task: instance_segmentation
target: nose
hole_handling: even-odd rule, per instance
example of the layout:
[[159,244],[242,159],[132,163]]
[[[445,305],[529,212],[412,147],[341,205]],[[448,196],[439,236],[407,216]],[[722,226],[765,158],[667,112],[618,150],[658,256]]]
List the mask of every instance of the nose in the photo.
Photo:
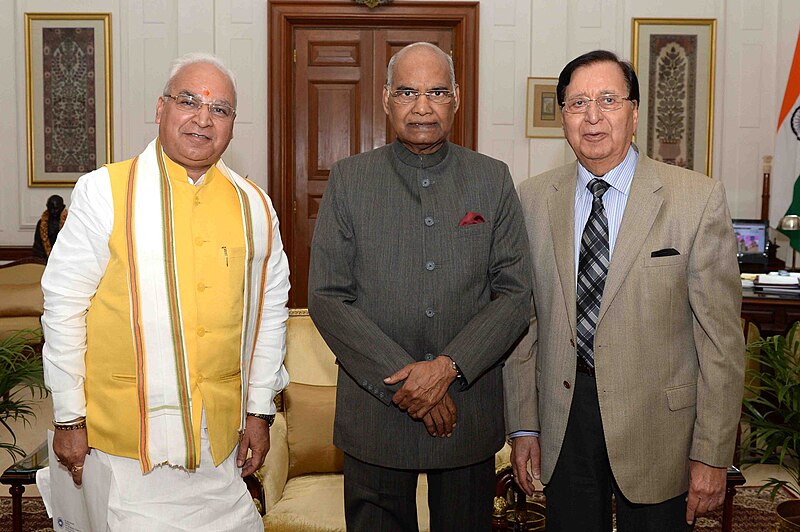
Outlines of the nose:
[[585,120],[593,124],[599,122],[603,117],[603,113],[595,100],[589,100],[585,115]]
[[195,115],[195,120],[199,125],[204,127],[212,123],[210,112],[210,103],[202,103],[199,109]]
[[432,112],[432,108],[428,99],[424,93],[420,93],[418,98],[414,102],[412,109],[414,113],[422,115],[429,114]]

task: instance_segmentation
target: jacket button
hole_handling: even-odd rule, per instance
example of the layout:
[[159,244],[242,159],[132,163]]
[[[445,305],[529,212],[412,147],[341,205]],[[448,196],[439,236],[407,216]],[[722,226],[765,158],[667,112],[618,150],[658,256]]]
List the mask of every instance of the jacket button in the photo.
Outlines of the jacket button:
[[431,271],[433,271],[435,268],[435,262],[433,261],[427,261],[425,265],[426,270]]
[[199,237],[196,237],[194,241],[195,245],[200,246],[201,246],[205,243],[204,242],[203,238]]
[[424,221],[425,225],[429,227],[434,225],[434,220],[432,217],[428,216],[429,217],[425,217]]
[[563,385],[566,389],[570,389],[571,387],[570,383],[568,381],[564,381],[563,384]]
[[423,179],[422,178],[421,183],[422,187],[426,188],[430,186],[430,180],[427,178]]
[[433,353],[426,353],[424,357],[426,361],[431,361],[435,358],[434,357]]
[[436,313],[434,309],[433,308],[429,308],[425,310],[425,315],[429,318],[430,318],[434,317]]
[[197,330],[197,336],[202,337],[206,334],[206,330],[202,327],[199,327]]

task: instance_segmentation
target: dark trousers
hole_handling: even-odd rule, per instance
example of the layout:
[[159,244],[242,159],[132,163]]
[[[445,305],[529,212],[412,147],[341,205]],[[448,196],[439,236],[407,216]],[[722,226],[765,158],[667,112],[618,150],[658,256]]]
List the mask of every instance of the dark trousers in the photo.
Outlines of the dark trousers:
[[[353,532],[418,532],[416,497],[417,482],[420,471],[392,469],[368,464],[345,453],[344,460],[344,495],[347,530]],[[427,470],[428,498],[431,532],[490,531],[495,479],[494,468],[494,456],[476,464],[460,468]]]
[[[610,532],[612,528],[612,493],[616,501],[617,531],[622,532],[667,532],[692,530],[685,522],[686,503],[684,494],[657,504],[633,504],[625,498],[614,480],[606,449],[595,380],[591,376],[579,372],[576,377],[575,388],[565,436],[557,463],[550,482],[545,488],[546,502],[546,520],[548,532]],[[654,449],[654,461],[658,450]]]

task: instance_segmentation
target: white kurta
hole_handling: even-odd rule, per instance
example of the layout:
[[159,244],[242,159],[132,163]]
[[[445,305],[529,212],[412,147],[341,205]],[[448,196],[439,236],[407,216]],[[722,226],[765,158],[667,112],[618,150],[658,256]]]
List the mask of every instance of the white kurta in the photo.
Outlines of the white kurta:
[[213,465],[205,420],[203,415],[201,431],[201,458],[199,467],[193,473],[179,467],[165,465],[157,466],[147,474],[143,475],[138,461],[93,450],[101,462],[112,469],[112,477],[108,513],[108,529],[115,532],[175,532],[187,530],[217,532],[240,532],[263,531],[263,522],[241,477],[241,468],[236,466],[237,447],[217,468]]
[[[80,179],[73,192],[70,216],[73,220],[60,233],[43,282],[46,300],[43,322],[47,340],[44,349],[44,369],[46,382],[52,393],[56,420],[65,421],[86,414],[86,405],[84,393],[86,337],[86,311],[103,275],[110,256],[108,244],[114,221],[113,199],[107,170],[100,167],[98,179]],[[226,531],[262,531],[263,524],[241,477],[241,469],[236,466],[237,448],[216,468],[212,458],[204,412],[201,430],[201,458],[199,467],[192,473],[180,467],[160,465],[144,476],[138,460],[111,455],[95,449],[90,451],[112,470],[112,483],[109,497],[108,528],[114,531],[166,531],[189,530]],[[289,269],[277,226],[277,218],[270,204],[274,225],[272,249],[264,293],[264,303],[259,336],[252,362],[247,399],[247,411],[274,413],[273,398],[289,381],[282,363],[285,351],[286,300],[289,288]],[[67,262],[81,265],[79,269],[67,267]],[[200,186],[204,182],[202,177],[193,184]]]

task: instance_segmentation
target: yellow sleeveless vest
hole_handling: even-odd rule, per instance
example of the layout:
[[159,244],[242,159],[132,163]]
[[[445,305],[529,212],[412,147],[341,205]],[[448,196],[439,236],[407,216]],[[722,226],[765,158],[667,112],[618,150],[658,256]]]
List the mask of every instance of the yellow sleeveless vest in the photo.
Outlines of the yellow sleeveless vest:
[[[174,226],[180,297],[192,395],[192,429],[194,434],[196,465],[199,464],[201,415],[204,407],[214,463],[218,465],[228,456],[238,442],[241,406],[240,361],[239,347],[242,333],[245,244],[240,206],[234,186],[214,167],[209,170],[200,186],[190,185],[184,168],[165,157],[173,191]],[[108,165],[114,206],[114,223],[109,243],[110,259],[87,314],[86,393],[89,446],[111,454],[138,459],[139,437],[136,358],[131,327],[128,257],[125,230],[126,192],[132,160]],[[142,290],[147,288],[147,279],[140,279]]]

